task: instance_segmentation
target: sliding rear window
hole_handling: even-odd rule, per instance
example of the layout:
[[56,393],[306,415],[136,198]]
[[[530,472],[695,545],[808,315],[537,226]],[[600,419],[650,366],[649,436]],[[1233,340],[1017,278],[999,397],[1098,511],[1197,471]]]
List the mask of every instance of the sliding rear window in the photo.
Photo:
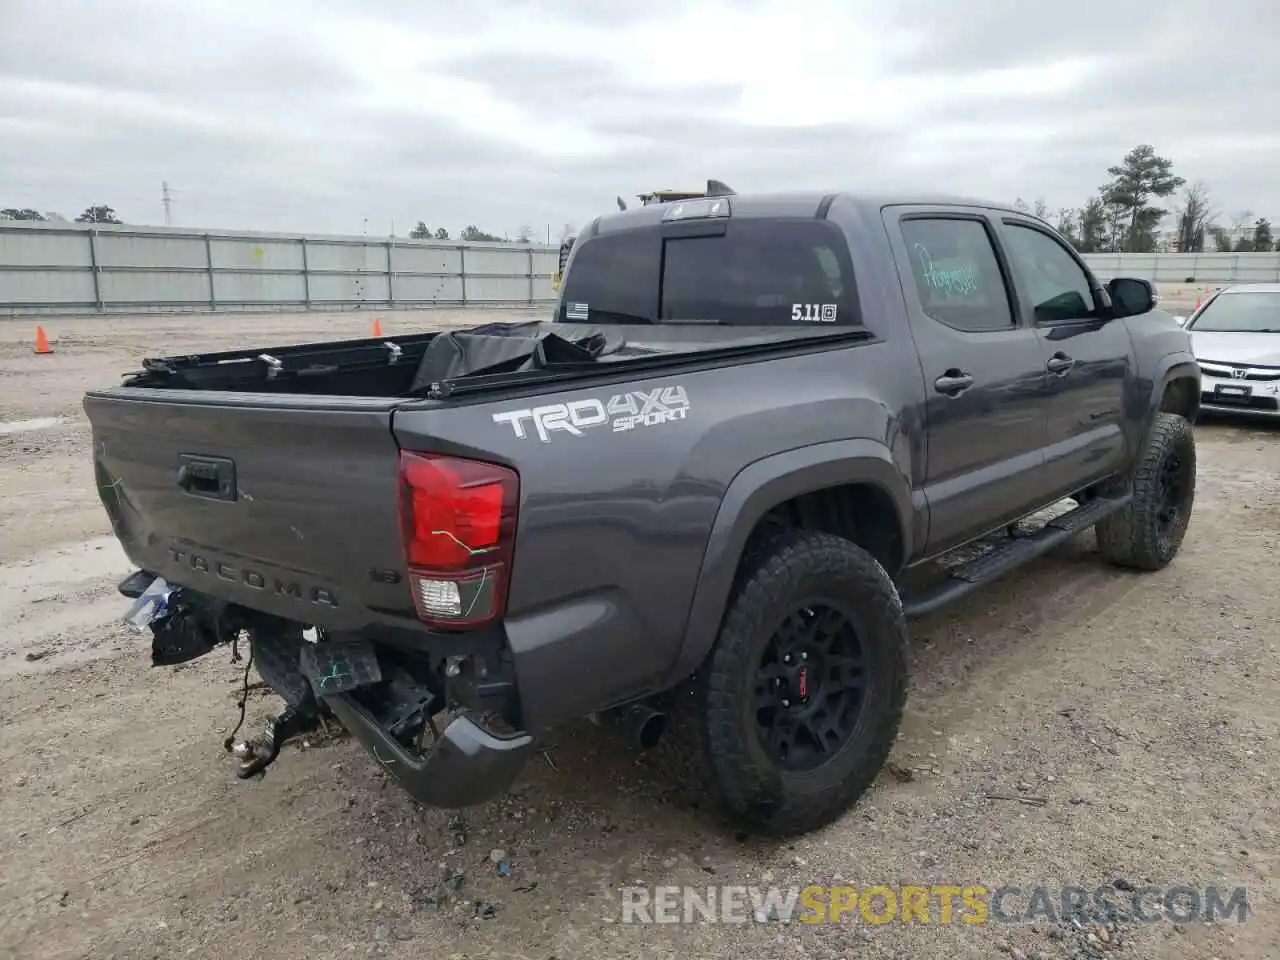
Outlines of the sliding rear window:
[[843,236],[833,224],[809,218],[729,220],[723,236],[663,237],[657,229],[602,236],[584,243],[569,267],[561,318],[573,322],[653,322],[686,324],[709,323],[762,326],[851,326],[859,323],[851,262]]

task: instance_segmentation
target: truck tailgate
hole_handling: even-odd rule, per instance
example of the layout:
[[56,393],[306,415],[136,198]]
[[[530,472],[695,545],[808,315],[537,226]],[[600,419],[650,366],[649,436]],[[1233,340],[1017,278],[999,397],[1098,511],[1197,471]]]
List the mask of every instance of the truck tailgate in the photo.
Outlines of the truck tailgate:
[[139,566],[175,583],[264,612],[335,630],[356,630],[389,617],[412,616],[412,602],[407,589],[398,510],[397,447],[389,426],[396,401],[120,389],[86,394],[84,405],[93,430],[95,474],[100,496],[127,555]]

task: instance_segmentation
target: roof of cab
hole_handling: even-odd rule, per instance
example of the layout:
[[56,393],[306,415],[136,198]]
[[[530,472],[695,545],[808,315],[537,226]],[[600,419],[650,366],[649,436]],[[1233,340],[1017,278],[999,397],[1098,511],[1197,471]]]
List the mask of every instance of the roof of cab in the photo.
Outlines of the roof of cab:
[[[735,218],[767,217],[808,217],[817,215],[824,202],[833,197],[851,201],[869,213],[890,206],[911,205],[934,206],[959,206],[1017,212],[1012,206],[975,198],[945,194],[859,194],[836,191],[792,192],[732,194],[728,196]],[[590,232],[607,233],[658,223],[670,209],[670,204],[655,204],[624,211],[604,214],[597,218]]]

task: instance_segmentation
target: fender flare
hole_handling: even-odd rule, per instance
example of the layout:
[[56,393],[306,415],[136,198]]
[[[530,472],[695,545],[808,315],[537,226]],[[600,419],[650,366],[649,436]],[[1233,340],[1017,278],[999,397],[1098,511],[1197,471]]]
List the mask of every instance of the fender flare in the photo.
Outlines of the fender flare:
[[1191,420],[1194,421],[1201,402],[1199,384],[1201,380],[1201,372],[1197,362],[1191,353],[1184,351],[1178,351],[1161,357],[1152,384],[1152,389],[1144,418],[1142,436],[1145,438],[1160,407],[1164,392],[1170,382],[1176,379],[1189,378],[1196,380],[1197,388],[1194,394]]
[[711,529],[686,622],[684,640],[662,686],[680,682],[694,672],[708,654],[718,634],[740,559],[750,534],[760,519],[777,505],[802,494],[850,483],[866,483],[880,488],[894,502],[901,541],[907,555],[912,551],[913,538],[910,523],[914,512],[909,480],[893,462],[889,448],[878,441],[862,439],[825,442],[780,453],[751,463],[736,475],[724,493]]

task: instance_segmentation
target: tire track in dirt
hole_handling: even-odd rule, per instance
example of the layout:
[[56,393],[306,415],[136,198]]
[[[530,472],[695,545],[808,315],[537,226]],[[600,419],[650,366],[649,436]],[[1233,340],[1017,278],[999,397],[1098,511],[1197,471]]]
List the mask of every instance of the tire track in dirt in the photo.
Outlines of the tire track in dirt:
[[0,564],[0,622],[9,628],[0,635],[0,678],[20,673],[50,671],[97,656],[111,655],[129,634],[119,619],[125,611],[115,585],[132,569],[115,537],[103,537],[46,551],[27,560]]

